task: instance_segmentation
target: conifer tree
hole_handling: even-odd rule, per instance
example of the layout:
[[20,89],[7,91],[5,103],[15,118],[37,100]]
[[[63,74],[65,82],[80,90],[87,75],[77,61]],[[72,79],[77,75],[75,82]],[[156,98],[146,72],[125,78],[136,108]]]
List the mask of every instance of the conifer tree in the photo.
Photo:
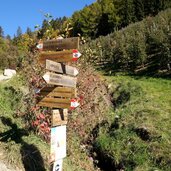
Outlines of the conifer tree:
[[27,27],[26,33],[31,37],[32,37],[32,32],[31,28]]
[[133,0],[134,10],[135,21],[134,22],[142,20],[144,17],[144,9],[143,0]]
[[21,37],[22,33],[22,30],[20,26],[17,28],[17,34],[16,35],[17,37]]
[[0,25],[0,37],[4,38],[2,37],[4,37],[4,32],[2,27]]

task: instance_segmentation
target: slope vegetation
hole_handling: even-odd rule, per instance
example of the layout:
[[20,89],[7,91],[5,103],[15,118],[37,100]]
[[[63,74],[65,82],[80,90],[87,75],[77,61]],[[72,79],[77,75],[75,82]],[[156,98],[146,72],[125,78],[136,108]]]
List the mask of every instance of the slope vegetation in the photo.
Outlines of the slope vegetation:
[[171,27],[171,9],[161,12],[155,17],[149,17],[140,22],[132,24],[125,28],[121,30],[108,35],[109,36],[102,37],[90,42],[85,46],[84,53],[87,60],[91,63],[93,63],[101,69],[103,69],[108,72],[112,72],[116,70],[125,70],[133,72],[138,74],[159,75],[169,75],[171,66]]

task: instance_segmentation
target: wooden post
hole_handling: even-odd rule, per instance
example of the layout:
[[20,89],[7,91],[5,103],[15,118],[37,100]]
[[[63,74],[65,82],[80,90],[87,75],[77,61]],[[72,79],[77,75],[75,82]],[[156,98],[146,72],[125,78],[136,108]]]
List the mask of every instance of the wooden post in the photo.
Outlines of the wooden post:
[[52,111],[52,127],[53,127],[61,125],[66,125],[67,124],[68,114],[68,109],[55,109],[53,110]]

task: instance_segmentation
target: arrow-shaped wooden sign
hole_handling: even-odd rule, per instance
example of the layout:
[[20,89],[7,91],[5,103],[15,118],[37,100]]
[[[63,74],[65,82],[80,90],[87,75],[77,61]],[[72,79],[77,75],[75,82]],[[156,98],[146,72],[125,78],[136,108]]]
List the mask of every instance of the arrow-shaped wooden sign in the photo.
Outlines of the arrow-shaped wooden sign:
[[81,55],[81,53],[77,50],[64,50],[66,51],[61,51],[45,52],[41,52],[39,56],[39,62],[41,63],[45,63],[45,62],[47,59],[58,62],[65,62],[76,61]]
[[56,85],[65,86],[67,87],[71,87],[75,88],[76,86],[76,78],[70,77],[71,76],[66,76],[58,74],[47,72],[46,72],[43,77],[47,84]]
[[71,49],[78,49],[79,47],[79,37],[72,37],[70,38],[60,39],[50,40],[42,42],[39,42],[38,46],[37,44],[37,48],[41,50],[48,51],[54,50],[54,51],[58,50]]
[[55,62],[50,60],[46,60],[46,68],[47,70],[55,72],[69,75],[74,76],[75,76],[79,73],[77,69],[74,67],[67,65],[63,65],[65,64]]

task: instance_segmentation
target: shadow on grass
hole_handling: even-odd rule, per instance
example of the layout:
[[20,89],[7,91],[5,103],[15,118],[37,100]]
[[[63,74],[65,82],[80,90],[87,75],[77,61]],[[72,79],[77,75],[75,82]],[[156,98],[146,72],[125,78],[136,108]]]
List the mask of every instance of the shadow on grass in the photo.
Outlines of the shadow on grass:
[[123,68],[119,66],[118,67],[113,63],[107,63],[103,65],[98,65],[97,64],[96,69],[100,71],[104,71],[104,75],[107,76],[114,76],[119,74],[117,73],[121,73],[121,75],[127,73],[127,75],[133,76],[138,78],[145,77],[150,78],[150,77],[154,78],[158,78],[169,79],[171,78],[171,70],[167,70],[166,68],[163,69],[158,66],[157,62],[155,63],[154,61],[154,64],[147,67],[143,69],[142,67],[138,72],[135,68],[133,69],[129,68]]
[[90,140],[92,141],[86,142],[88,143],[90,148],[89,149],[89,153],[94,160],[93,161],[94,167],[100,168],[101,171],[114,171],[121,170],[125,167],[124,166],[121,162],[117,164],[113,156],[111,156],[106,153],[107,151],[102,150],[96,141],[96,137],[97,139],[100,133],[100,130],[102,127],[108,130],[113,129],[113,126],[115,125],[110,126],[108,122],[109,121],[103,120],[102,122],[97,124],[93,129],[89,136],[88,140],[92,139]]
[[0,133],[0,141],[6,143],[10,141],[14,141],[17,144],[21,144],[21,147],[20,152],[22,157],[22,161],[25,169],[25,171],[46,171],[44,164],[43,158],[42,157],[38,149],[35,145],[31,144],[29,144],[22,139],[23,136],[27,136],[30,134],[24,129],[20,129],[16,124],[12,122],[10,118],[0,117],[1,120],[4,125],[9,127],[11,128],[7,131],[2,133]]

